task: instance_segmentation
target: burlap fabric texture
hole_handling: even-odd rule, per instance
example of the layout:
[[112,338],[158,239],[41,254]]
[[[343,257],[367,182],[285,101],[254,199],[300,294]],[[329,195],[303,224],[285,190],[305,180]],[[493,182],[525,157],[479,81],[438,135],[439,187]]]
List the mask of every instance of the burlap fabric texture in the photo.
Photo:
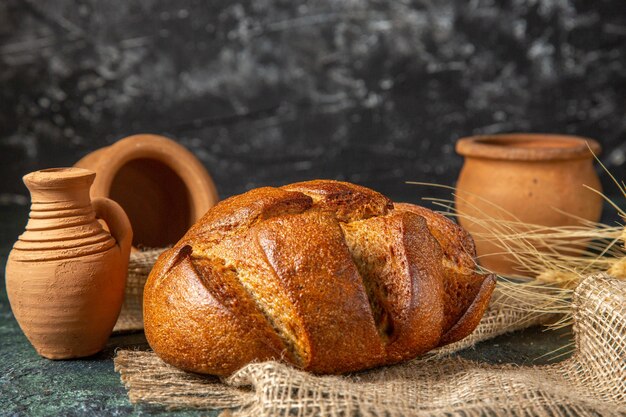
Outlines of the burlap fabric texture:
[[164,363],[151,351],[120,350],[115,359],[115,366],[128,390],[131,401],[160,404],[175,408],[228,409],[228,413],[238,416],[472,416],[484,415],[523,416],[529,415],[546,416],[626,416],[626,283],[603,274],[586,278],[575,291],[572,304],[575,336],[575,351],[572,357],[555,365],[532,367],[498,366],[464,360],[450,353],[502,333],[544,322],[549,316],[541,313],[527,314],[528,306],[521,303],[541,305],[546,298],[539,294],[522,302],[497,290],[489,309],[475,332],[466,339],[424,357],[399,365],[381,368],[346,376],[316,376],[276,362],[253,363],[223,380],[186,373]]
[[147,278],[157,258],[166,249],[164,248],[131,252],[130,256],[125,294],[124,300],[121,311],[113,331],[120,332],[134,331],[143,329],[143,310],[142,306],[143,300],[143,289]]

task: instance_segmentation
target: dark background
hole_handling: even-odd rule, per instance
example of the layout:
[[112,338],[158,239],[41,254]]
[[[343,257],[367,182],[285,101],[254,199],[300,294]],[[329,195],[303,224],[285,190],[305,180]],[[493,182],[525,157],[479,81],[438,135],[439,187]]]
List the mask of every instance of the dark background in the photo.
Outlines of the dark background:
[[[84,154],[134,133],[148,132],[168,135],[192,150],[212,174],[223,198],[256,186],[278,184],[320,177],[342,179],[374,187],[397,200],[419,201],[419,197],[440,194],[437,190],[404,184],[408,179],[454,185],[463,160],[454,153],[454,142],[461,136],[517,131],[569,133],[597,138],[604,146],[603,161],[616,178],[626,179],[626,1],[545,0],[359,0],[220,0],[198,1],[115,0],[0,0],[0,335],[0,412],[33,415],[137,415],[171,411],[131,405],[110,360],[116,347],[130,345],[131,339],[116,335],[103,354],[84,361],[46,361],[37,357],[15,323],[6,298],[3,273],[7,253],[26,220],[29,199],[20,177],[33,170],[74,164]],[[561,357],[570,339],[535,329],[490,341],[464,353],[466,358],[517,364],[541,363]],[[601,177],[608,195],[618,193],[604,172]]]
[[[71,165],[86,153],[132,133],[149,132],[170,136],[191,149],[212,173],[222,198],[255,187],[320,177],[348,180],[373,187],[400,201],[438,193],[403,183],[409,179],[453,185],[463,160],[454,153],[454,142],[461,136],[518,131],[568,133],[596,138],[604,145],[603,162],[616,177],[626,179],[626,4],[622,1],[541,0],[477,1],[328,0],[98,1],[0,1],[0,203],[28,203],[27,192],[20,179],[26,172],[47,167]],[[602,179],[608,195],[618,193],[603,172]]]

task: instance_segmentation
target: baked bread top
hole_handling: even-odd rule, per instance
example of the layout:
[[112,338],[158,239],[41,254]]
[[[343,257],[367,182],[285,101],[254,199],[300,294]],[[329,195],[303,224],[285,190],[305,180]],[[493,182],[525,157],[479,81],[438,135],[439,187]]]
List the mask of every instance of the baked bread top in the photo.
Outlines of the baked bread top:
[[186,370],[205,374],[228,375],[250,362],[277,359],[316,373],[343,373],[406,360],[439,346],[459,340],[473,331],[485,310],[495,284],[495,276],[475,273],[475,246],[468,233],[447,218],[419,206],[394,202],[373,190],[345,182],[318,180],[287,185],[279,188],[264,187],[224,200],[208,211],[175,246],[162,254],[149,276],[144,292],[144,326],[149,344],[164,361]]

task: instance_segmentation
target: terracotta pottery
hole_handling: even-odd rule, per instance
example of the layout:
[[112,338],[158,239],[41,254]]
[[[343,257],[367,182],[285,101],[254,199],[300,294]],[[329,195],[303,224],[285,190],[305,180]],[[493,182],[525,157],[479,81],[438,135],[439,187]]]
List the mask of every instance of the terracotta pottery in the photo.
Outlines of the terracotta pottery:
[[478,136],[460,139],[456,145],[456,151],[466,159],[457,183],[456,208],[460,216],[459,222],[475,237],[480,264],[489,269],[503,274],[514,275],[520,269],[513,258],[502,254],[503,249],[494,242],[479,238],[479,233],[486,231],[475,223],[463,218],[464,214],[475,218],[495,218],[520,221],[529,224],[549,226],[564,226],[580,224],[576,217],[592,221],[599,221],[603,202],[600,196],[584,187],[588,186],[601,192],[601,185],[593,166],[593,153],[599,154],[601,147],[595,140],[571,136],[547,134],[503,134],[490,136]]
[[131,222],[134,234],[133,246],[164,247],[176,243],[191,226],[211,207],[218,201],[216,189],[211,178],[203,166],[187,149],[173,141],[161,136],[142,134],[125,138],[108,147],[102,148],[89,154],[74,165],[78,167],[90,169],[96,172],[97,176],[91,191],[92,197],[107,197],[117,202],[123,207]]
[[[26,230],[15,244],[8,258],[6,270],[6,287],[13,313],[26,336],[41,356],[52,359],[64,359],[88,356],[96,353],[104,347],[116,321],[122,304],[132,237],[130,224],[122,208],[110,199],[98,198],[90,202],[89,189],[96,174],[88,170],[77,168],[59,168],[33,172],[23,178],[30,192],[32,203]],[[102,219],[112,232],[105,231],[97,219]]]

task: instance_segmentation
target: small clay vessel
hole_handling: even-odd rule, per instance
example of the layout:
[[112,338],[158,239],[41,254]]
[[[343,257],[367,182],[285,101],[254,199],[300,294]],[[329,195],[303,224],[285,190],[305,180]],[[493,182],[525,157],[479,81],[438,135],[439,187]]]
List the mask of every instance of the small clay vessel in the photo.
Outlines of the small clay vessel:
[[516,275],[520,267],[512,257],[502,254],[503,249],[495,242],[480,238],[479,234],[486,231],[480,226],[463,217],[468,216],[479,219],[492,218],[519,221],[529,224],[548,226],[564,226],[581,224],[577,217],[594,222],[600,219],[602,204],[602,197],[584,187],[585,185],[601,192],[601,184],[593,166],[593,153],[598,155],[602,149],[595,140],[572,136],[548,134],[503,134],[487,136],[477,136],[460,139],[456,145],[456,151],[466,159],[457,182],[456,209],[460,216],[459,223],[474,236],[480,264],[493,271],[509,275]]
[[[90,201],[89,190],[96,174],[88,170],[77,168],[58,168],[33,172],[23,178],[30,192],[32,204],[26,230],[14,245],[7,262],[6,271],[6,288],[13,313],[25,335],[40,355],[50,359],[64,359],[88,356],[96,353],[104,347],[117,319],[123,300],[132,236],[130,224],[122,208],[110,199],[100,198]],[[112,233],[105,231],[97,219],[104,221]]]
[[123,207],[129,218],[134,232],[133,246],[155,247],[164,247],[176,243],[193,224],[211,207],[217,203],[218,197],[213,181],[202,164],[186,148],[167,138],[155,135],[141,134],[122,139],[110,146],[99,149],[87,155],[74,165],[95,171],[97,175],[91,191],[91,197],[107,197],[117,202]]

